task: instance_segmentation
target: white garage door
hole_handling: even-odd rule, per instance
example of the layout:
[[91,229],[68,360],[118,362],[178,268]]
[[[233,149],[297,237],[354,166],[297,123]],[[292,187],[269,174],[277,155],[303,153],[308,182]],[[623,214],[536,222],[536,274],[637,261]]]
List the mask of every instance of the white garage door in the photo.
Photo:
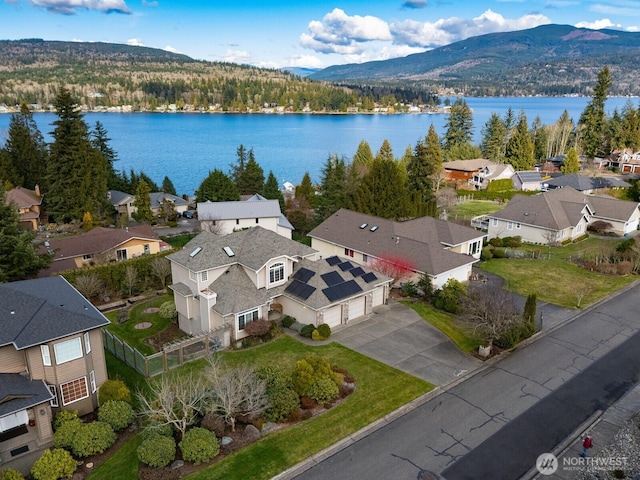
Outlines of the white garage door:
[[349,302],[349,320],[355,319],[361,317],[365,314],[365,297],[364,296],[354,299]]
[[331,328],[337,326],[341,324],[341,312],[342,310],[340,305],[339,305],[324,311],[323,316],[324,323],[328,324]]
[[384,287],[380,287],[373,291],[372,307],[381,306],[384,302],[384,293],[385,289]]

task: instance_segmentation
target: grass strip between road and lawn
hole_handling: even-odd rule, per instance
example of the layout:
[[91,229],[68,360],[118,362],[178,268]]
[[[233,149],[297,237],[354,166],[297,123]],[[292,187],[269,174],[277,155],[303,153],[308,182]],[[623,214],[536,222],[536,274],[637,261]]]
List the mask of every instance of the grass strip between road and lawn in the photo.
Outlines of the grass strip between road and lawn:
[[587,270],[571,262],[572,257],[592,255],[606,247],[611,248],[616,240],[590,238],[581,242],[561,247],[548,248],[543,246],[523,245],[515,249],[527,252],[538,251],[542,253],[544,258],[536,259],[496,258],[479,263],[479,268],[495,274],[505,279],[505,288],[524,296],[535,293],[538,300],[568,308],[582,308],[602,299],[628,285],[637,279],[635,275],[621,276],[607,275]]
[[452,340],[462,351],[467,352],[477,351],[478,346],[482,344],[481,339],[470,334],[453,315],[438,309],[428,304],[411,300],[402,300],[399,302],[415,311],[426,321],[438,329]]
[[[216,479],[234,480],[255,479],[268,479],[366,426],[433,389],[433,385],[335,343],[313,346],[306,345],[286,335],[282,336],[262,346],[243,350],[220,353],[229,365],[288,365],[292,367],[295,361],[307,355],[314,354],[325,357],[335,366],[346,369],[356,380],[356,390],[340,404],[315,417],[294,426],[286,427],[269,434],[254,444],[240,450],[205,469],[188,477],[193,480]],[[91,474],[90,480],[110,480],[114,477],[111,471],[111,465],[137,463],[135,448],[123,448]],[[202,370],[207,364],[205,360],[198,360],[174,370],[172,374],[185,374]]]

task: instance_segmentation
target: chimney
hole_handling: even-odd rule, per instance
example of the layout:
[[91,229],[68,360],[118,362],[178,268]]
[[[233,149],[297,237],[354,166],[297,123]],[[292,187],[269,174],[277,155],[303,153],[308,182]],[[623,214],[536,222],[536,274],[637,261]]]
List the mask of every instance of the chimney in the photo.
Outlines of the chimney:
[[41,196],[41,194],[40,189],[38,184],[36,184],[34,188],[35,195],[39,197]]

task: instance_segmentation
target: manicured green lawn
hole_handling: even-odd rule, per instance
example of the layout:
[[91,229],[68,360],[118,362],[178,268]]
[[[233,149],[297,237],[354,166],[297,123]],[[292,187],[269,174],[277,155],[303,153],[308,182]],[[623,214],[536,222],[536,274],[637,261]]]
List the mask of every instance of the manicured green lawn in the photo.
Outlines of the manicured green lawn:
[[195,234],[180,234],[182,235],[177,235],[169,237],[161,237],[163,241],[164,241],[170,245],[174,248],[181,248],[192,239],[194,238]]
[[[145,355],[151,355],[156,351],[149,345],[144,342],[144,340],[167,328],[171,323],[172,319],[164,319],[157,313],[144,313],[144,310],[148,308],[160,307],[164,302],[171,301],[172,297],[168,295],[164,295],[139,303],[129,309],[129,319],[125,322],[121,324],[117,323],[118,311],[109,312],[105,315],[112,323],[106,327],[108,331],[112,333]],[[152,326],[145,329],[136,329],[135,325],[142,322],[150,322]]]
[[[257,365],[271,364],[292,365],[298,359],[309,354],[321,355],[329,359],[332,364],[347,370],[356,378],[357,388],[343,403],[312,419],[270,434],[258,442],[189,477],[193,479],[267,479],[271,477],[393,411],[434,388],[431,384],[402,372],[334,343],[320,346],[308,346],[284,335],[269,344],[245,350],[220,353],[230,365],[248,364]],[[126,465],[135,463],[135,448],[121,450],[111,460]],[[108,471],[108,465],[104,464],[91,475],[90,480],[99,480],[115,478]],[[179,368],[172,373],[180,374],[201,369],[206,363],[203,359]]]
[[422,318],[437,328],[445,334],[463,351],[467,352],[476,351],[478,347],[481,343],[481,339],[470,335],[468,331],[458,322],[454,316],[446,312],[437,309],[423,302],[406,301],[400,301],[400,302],[416,311]]
[[493,259],[479,263],[480,268],[503,277],[506,281],[505,288],[523,295],[536,293],[539,300],[569,308],[577,308],[579,294],[584,294],[579,307],[584,307],[601,299],[636,280],[636,276],[630,275],[625,277],[604,275],[583,269],[569,261],[569,257],[592,253],[614,248],[616,240],[590,238],[582,242],[561,247],[550,248],[542,246],[523,245],[520,249],[529,251],[538,250],[545,254],[550,253],[550,257],[536,260],[526,259]]
[[481,215],[490,214],[505,208],[505,203],[498,203],[494,201],[480,200],[474,200],[456,205],[453,209],[452,215],[461,218],[470,218]]

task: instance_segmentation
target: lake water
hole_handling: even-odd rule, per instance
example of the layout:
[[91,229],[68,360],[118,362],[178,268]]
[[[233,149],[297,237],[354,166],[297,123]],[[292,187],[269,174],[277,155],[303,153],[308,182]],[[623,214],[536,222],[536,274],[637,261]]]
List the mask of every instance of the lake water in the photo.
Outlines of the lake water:
[[[166,174],[172,180],[178,193],[192,195],[203,179],[215,168],[228,172],[230,164],[235,163],[237,147],[242,144],[248,149],[253,147],[256,159],[267,175],[270,169],[280,182],[299,183],[307,171],[314,182],[319,182],[322,166],[333,152],[350,160],[362,140],[366,140],[375,154],[385,139],[389,141],[397,158],[402,156],[407,146],[415,146],[416,142],[426,136],[431,122],[442,138],[448,117],[440,114],[362,115],[314,115],[310,114],[264,115],[153,113],[86,113],[85,120],[90,127],[100,120],[108,132],[112,147],[118,154],[119,160],[115,166],[118,170],[144,171],[159,185]],[[538,115],[544,124],[555,123],[565,108],[576,123],[590,98],[561,98],[521,98],[467,98],[467,103],[473,110],[475,143],[479,143],[482,128],[493,112],[503,117],[510,106],[517,115],[524,108],[530,126]],[[47,137],[57,116],[45,113],[34,116],[41,131]],[[616,107],[619,111],[629,99],[623,98],[612,98],[607,101],[606,110],[611,114]],[[0,143],[5,140],[11,115],[0,115]],[[637,109],[639,100],[631,99]]]

